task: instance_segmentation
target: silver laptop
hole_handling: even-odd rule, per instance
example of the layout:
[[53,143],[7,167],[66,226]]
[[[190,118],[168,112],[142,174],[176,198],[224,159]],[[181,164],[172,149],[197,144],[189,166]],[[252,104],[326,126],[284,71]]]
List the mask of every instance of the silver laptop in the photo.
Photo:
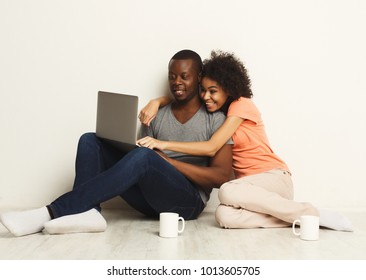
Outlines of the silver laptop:
[[117,148],[124,152],[128,152],[137,147],[136,145],[137,131],[138,96],[110,92],[100,91],[98,93],[97,110],[96,135],[115,146]]

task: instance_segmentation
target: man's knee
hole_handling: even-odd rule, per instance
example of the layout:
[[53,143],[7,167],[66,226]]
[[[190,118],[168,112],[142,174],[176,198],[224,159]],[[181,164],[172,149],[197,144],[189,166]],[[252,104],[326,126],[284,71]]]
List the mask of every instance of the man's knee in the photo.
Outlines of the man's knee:
[[142,167],[155,167],[160,165],[156,162],[162,158],[154,151],[148,148],[143,147],[139,147],[135,149],[134,149],[128,153],[125,157],[127,159],[131,162],[135,162],[134,163],[139,165]]
[[83,145],[87,144],[94,143],[97,141],[97,137],[95,133],[91,132],[87,132],[87,133],[82,134],[79,139],[79,145]]
[[130,155],[135,158],[140,158],[145,160],[151,158],[155,158],[158,156],[159,156],[156,152],[148,148],[142,147],[138,147],[129,152]]

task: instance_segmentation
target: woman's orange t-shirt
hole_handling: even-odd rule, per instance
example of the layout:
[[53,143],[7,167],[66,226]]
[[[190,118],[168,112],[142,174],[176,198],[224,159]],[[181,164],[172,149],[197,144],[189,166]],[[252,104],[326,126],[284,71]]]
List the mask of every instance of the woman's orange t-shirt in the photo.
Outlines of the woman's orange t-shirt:
[[228,110],[227,117],[234,116],[240,117],[244,120],[232,137],[234,144],[232,148],[233,156],[233,167],[236,178],[260,173],[274,169],[283,169],[289,172],[289,170],[285,162],[276,155],[271,148],[265,131],[263,122],[259,111],[251,99],[241,97],[240,99],[232,102]]

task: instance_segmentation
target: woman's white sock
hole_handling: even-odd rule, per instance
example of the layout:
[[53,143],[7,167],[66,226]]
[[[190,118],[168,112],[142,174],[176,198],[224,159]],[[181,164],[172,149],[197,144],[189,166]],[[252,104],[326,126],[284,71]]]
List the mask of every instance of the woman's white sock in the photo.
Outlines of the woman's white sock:
[[342,231],[353,231],[353,227],[351,221],[341,213],[335,212],[325,209],[318,209],[319,211],[319,220],[320,226],[321,226],[335,230]]
[[105,231],[107,225],[106,221],[103,217],[100,212],[93,208],[91,210],[77,214],[63,216],[52,220],[44,224],[45,232],[51,234],[56,234],[79,233],[101,232]]
[[13,235],[18,236],[22,236],[35,233],[42,231],[45,223],[51,220],[47,207],[44,207],[36,209],[21,211],[17,211],[4,213],[0,215],[0,221]]

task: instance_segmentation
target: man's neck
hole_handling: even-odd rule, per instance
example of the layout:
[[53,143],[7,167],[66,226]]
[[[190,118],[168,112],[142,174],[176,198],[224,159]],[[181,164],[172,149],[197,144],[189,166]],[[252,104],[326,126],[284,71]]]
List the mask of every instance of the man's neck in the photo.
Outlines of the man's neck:
[[186,102],[173,101],[172,106],[172,110],[174,115],[179,122],[183,124],[187,122],[189,120],[195,115],[202,105],[202,102],[198,95],[197,96]]

